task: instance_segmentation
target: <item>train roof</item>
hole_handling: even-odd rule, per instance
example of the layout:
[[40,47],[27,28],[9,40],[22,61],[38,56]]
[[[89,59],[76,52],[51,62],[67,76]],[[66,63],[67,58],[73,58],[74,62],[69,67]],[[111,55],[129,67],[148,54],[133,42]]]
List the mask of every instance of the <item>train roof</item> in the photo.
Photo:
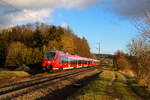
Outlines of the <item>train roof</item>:
[[64,52],[56,50],[48,50],[45,52],[53,52],[60,53],[64,53]]
[[83,57],[77,55],[73,55],[68,53],[65,53],[61,51],[55,50],[49,50],[45,52],[54,52],[59,53],[60,56],[65,56],[70,58],[71,59],[77,60],[81,60],[94,61],[99,62],[99,60],[89,58]]

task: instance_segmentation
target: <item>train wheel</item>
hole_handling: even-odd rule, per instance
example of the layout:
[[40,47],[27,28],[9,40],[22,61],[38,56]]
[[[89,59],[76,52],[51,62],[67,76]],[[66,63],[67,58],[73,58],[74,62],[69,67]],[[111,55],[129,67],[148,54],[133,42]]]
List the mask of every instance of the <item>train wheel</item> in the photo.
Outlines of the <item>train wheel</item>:
[[60,69],[59,67],[59,70],[63,70],[62,66]]
[[46,68],[47,73],[48,72],[52,70],[52,65],[47,65]]

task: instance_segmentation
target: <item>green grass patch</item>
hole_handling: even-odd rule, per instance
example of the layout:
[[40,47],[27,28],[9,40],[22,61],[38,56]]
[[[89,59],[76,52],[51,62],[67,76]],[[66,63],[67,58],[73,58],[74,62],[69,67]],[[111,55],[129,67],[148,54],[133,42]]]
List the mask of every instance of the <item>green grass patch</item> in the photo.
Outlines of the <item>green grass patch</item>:
[[0,74],[0,79],[6,79],[14,77],[23,77],[30,76],[30,74],[26,72],[22,71],[1,71]]
[[139,86],[135,80],[131,77],[126,77],[128,78],[127,82],[128,80],[128,84],[132,89],[135,93],[145,100],[150,100],[150,93],[149,93],[147,89],[146,91],[146,88]]
[[116,76],[117,74],[116,79],[113,85],[113,87],[114,87],[117,94],[118,94],[118,98],[122,100],[137,100],[136,97],[133,97],[135,96],[131,94],[133,93],[129,93],[131,92],[127,90],[125,82],[123,80],[122,76],[117,73],[119,72],[116,72]]
[[104,67],[103,70],[114,71],[115,71],[115,68],[112,66],[106,66],[108,67]]
[[[133,92],[127,85],[123,79],[123,77],[117,72],[111,70],[114,70],[110,67],[111,68],[105,68],[103,69],[103,73],[101,74],[97,77],[88,83],[87,85],[73,93],[74,94],[66,99],[68,100],[137,100],[139,99],[138,96],[133,93]],[[108,86],[108,84],[112,78],[113,77],[112,72],[115,72],[116,76],[116,78],[113,84],[111,85],[113,86]],[[137,83],[133,84],[134,83],[130,80],[128,80],[131,86],[132,84],[134,88],[134,84],[135,86],[136,84]],[[135,88],[136,90],[134,91],[141,91],[143,90],[137,89],[137,87]],[[150,99],[143,99],[146,100],[150,100]],[[148,95],[147,98],[150,98]],[[143,94],[145,94],[144,92]]]
[[115,100],[115,98],[114,98],[108,94],[106,90],[107,90],[107,86],[109,82],[112,78],[112,73],[109,71],[104,71],[103,73],[93,80],[89,82],[89,84],[84,87],[81,89],[80,89],[71,96],[66,99],[69,100]]

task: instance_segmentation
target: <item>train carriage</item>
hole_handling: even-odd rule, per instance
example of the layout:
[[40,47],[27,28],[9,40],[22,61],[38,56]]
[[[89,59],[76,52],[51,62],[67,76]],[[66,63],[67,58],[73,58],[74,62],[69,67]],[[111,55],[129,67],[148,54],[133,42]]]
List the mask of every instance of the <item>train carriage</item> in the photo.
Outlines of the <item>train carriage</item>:
[[44,54],[43,61],[43,69],[46,70],[54,70],[63,69],[67,69],[78,68],[91,66],[96,65],[98,65],[99,61],[99,60],[92,59],[78,56],[77,55],[73,55],[66,53],[60,52],[62,51],[49,50]]

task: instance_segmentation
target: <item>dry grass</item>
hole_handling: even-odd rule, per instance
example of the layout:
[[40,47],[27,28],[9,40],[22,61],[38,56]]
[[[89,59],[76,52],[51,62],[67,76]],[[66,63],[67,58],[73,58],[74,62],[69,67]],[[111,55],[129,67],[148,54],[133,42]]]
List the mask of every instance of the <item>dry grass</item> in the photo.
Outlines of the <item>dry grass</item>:
[[15,77],[23,77],[30,76],[30,74],[26,72],[22,71],[1,71],[0,74],[0,79],[7,79]]
[[150,92],[144,87],[138,85],[136,80],[135,79],[131,77],[127,77],[128,81],[127,79],[128,83],[128,84],[136,94],[143,98],[143,100],[150,100]]

